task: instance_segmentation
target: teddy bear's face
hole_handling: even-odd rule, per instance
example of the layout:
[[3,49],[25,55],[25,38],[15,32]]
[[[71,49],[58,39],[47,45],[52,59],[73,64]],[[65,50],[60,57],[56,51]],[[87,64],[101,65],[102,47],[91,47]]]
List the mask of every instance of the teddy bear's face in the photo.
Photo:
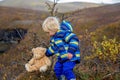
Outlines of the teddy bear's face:
[[37,48],[33,48],[32,50],[33,54],[33,58],[38,59],[42,58],[45,54],[46,50],[46,48],[38,47]]

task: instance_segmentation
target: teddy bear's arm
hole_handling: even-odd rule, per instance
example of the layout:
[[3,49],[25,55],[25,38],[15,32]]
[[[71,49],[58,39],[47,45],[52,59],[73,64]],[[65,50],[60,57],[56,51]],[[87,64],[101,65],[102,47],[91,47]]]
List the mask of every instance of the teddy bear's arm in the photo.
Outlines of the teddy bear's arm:
[[29,62],[30,65],[33,65],[35,61],[33,57]]

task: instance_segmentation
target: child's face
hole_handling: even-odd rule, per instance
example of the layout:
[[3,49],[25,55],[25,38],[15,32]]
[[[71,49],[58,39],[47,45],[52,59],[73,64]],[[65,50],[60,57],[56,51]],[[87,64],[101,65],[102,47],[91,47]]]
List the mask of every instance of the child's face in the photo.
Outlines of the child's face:
[[47,32],[49,36],[52,36],[57,32],[49,31]]

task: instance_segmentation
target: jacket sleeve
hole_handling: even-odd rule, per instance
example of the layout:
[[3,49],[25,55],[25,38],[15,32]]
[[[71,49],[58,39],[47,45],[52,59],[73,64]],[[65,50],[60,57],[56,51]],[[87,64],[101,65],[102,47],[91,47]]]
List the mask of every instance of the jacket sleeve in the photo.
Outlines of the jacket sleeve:
[[60,33],[56,36],[55,43],[56,47],[57,45],[57,49],[60,54],[60,59],[61,57],[62,61],[64,61],[68,60],[68,55],[66,50],[65,47],[63,40],[65,39],[63,39],[65,34],[64,32],[59,32]]
[[64,36],[65,41],[69,44],[68,51],[68,53],[70,53],[74,54],[77,50],[79,47],[79,40],[75,34],[73,33],[66,33],[65,38]]
[[54,45],[51,45],[51,46],[47,48],[46,52],[46,56],[49,56],[47,57],[54,55],[54,54],[56,51],[56,49]]
[[60,38],[58,38],[55,42],[56,45],[58,49],[58,51],[60,54],[61,59],[65,59],[64,60],[68,59],[67,52],[65,49],[64,43],[62,39]]

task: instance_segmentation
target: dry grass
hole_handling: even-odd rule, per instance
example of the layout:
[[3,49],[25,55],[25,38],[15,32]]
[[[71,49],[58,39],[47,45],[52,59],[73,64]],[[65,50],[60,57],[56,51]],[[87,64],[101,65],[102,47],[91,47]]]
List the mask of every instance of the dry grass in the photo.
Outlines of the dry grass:
[[[49,41],[49,37],[43,32],[41,26],[43,21],[48,15],[48,13],[44,13],[39,11],[33,11],[25,9],[18,9],[14,8],[0,7],[0,29],[22,28],[27,30],[27,34],[25,36],[23,40],[21,40],[19,44],[10,47],[9,51],[8,51],[1,55],[0,56],[0,79],[3,80],[12,80],[17,78],[19,80],[56,80],[55,77],[53,70],[51,70],[45,73],[41,73],[37,72],[29,73],[25,72],[24,64],[32,57],[31,50],[34,47],[41,46],[45,46],[44,44],[48,45]],[[82,43],[83,41],[85,45],[81,47],[85,49],[87,53],[84,53],[83,49],[82,48],[81,54],[83,58],[85,54],[90,53],[89,52],[88,49],[85,48],[87,47],[89,42],[87,41],[86,36],[83,36],[84,33],[85,35],[86,30],[92,32],[96,31],[96,35],[99,30],[101,31],[101,37],[104,33],[108,35],[107,31],[105,31],[109,29],[108,33],[111,33],[113,29],[115,29],[116,34],[118,34],[117,37],[119,38],[119,20],[120,20],[119,9],[118,7],[120,7],[118,4],[116,7],[115,6],[110,9],[112,10],[107,10],[108,8],[104,7],[87,9],[80,11],[78,11],[74,13],[68,18],[66,19],[71,21],[74,27],[74,31],[80,38]],[[76,74],[78,72],[83,72],[77,74],[77,80],[78,80],[81,78],[82,78],[81,80],[96,80],[94,76],[90,74],[96,73],[91,71],[90,72],[89,65],[87,65],[81,66],[81,64],[79,64],[75,70]],[[16,24],[15,21],[24,21],[32,20],[33,21],[28,24],[25,24],[22,22]],[[82,60],[82,65],[87,61]],[[104,12],[100,11],[100,10],[104,9]],[[105,24],[108,27],[104,28]],[[112,27],[115,26],[117,27],[115,28]],[[110,30],[109,27],[110,26],[111,29]],[[114,34],[111,35],[114,36]],[[95,10],[97,11],[92,11]],[[112,23],[114,24],[109,24]],[[83,40],[85,40],[86,38],[86,41]],[[108,14],[109,12],[109,16]]]

